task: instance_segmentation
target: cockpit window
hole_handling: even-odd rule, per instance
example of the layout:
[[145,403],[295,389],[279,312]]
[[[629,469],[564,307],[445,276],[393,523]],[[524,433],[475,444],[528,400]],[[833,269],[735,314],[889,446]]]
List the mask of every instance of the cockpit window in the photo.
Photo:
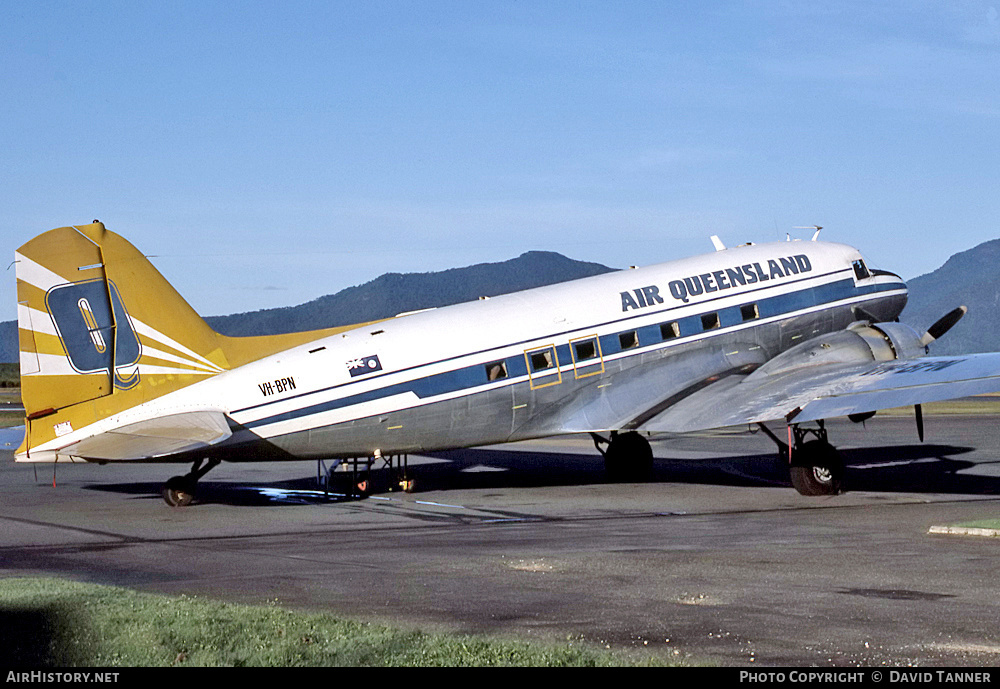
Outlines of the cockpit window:
[[857,279],[859,280],[871,277],[871,274],[863,259],[858,259],[853,262],[853,268]]

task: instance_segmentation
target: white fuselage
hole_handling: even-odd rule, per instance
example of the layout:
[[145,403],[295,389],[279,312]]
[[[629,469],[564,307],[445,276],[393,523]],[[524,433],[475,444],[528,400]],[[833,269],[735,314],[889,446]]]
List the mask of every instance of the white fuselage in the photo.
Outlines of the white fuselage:
[[752,368],[805,339],[849,324],[858,305],[885,320],[895,319],[905,302],[906,287],[896,275],[858,273],[852,265],[862,257],[854,248],[838,244],[796,241],[737,247],[709,254],[406,315],[321,339],[217,375],[103,421],[98,431],[156,416],[196,410],[222,411],[239,429],[221,448],[229,459],[257,459],[254,445],[260,440],[280,454],[296,457],[347,457],[461,447],[562,433],[639,428],[700,379],[734,368]]

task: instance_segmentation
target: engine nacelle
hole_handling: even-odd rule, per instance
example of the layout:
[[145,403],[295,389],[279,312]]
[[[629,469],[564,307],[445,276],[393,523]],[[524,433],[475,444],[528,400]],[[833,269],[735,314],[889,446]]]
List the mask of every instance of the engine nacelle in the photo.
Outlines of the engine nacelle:
[[[869,324],[854,324],[848,328],[862,336],[870,345],[876,360],[883,361],[897,359],[905,359],[921,357],[927,355],[927,347],[921,341],[921,335],[908,325],[896,322]],[[884,351],[886,347],[890,348],[888,352]]]
[[907,325],[892,322],[871,324],[857,321],[846,329],[812,338],[784,352],[768,362],[752,373],[751,377],[772,376],[807,367],[918,358],[926,355],[926,348],[917,332]]

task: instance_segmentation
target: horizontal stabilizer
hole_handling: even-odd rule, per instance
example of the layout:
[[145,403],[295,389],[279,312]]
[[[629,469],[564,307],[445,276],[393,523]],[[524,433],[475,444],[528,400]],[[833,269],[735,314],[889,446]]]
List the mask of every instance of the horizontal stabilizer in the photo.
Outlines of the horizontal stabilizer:
[[168,415],[131,424],[85,439],[59,450],[57,454],[74,456],[92,460],[139,460],[195,450],[216,444],[230,437],[233,433],[224,414],[217,411],[197,411]]

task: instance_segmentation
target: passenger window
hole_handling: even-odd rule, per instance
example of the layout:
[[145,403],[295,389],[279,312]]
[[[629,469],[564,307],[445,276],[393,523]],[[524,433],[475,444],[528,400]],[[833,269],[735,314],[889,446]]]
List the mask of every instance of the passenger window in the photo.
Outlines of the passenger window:
[[547,349],[530,354],[530,359],[532,370],[537,371],[544,370],[553,367],[554,363],[553,353],[551,349]]
[[532,390],[553,385],[561,384],[562,376],[559,367],[558,356],[554,346],[550,345],[525,352],[530,382],[530,386]]
[[753,303],[754,304],[745,304],[740,307],[742,319],[744,321],[754,320],[759,318],[759,310],[757,304]]
[[492,381],[506,379],[508,375],[507,369],[505,361],[499,361],[486,364],[485,367],[488,381]]
[[666,340],[675,338],[680,336],[680,331],[678,322],[673,322],[669,323],[661,324],[660,328],[661,334],[661,339]]
[[720,322],[718,313],[710,313],[702,316],[701,318],[703,330],[715,329],[720,327]]
[[639,343],[638,337],[635,331],[619,334],[619,338],[621,349],[628,349],[637,347]]
[[600,344],[597,336],[590,336],[569,341],[573,358],[574,376],[578,379],[601,374],[605,371]]
[[574,348],[575,360],[579,362],[595,358],[597,357],[596,340],[590,339],[574,343]]

